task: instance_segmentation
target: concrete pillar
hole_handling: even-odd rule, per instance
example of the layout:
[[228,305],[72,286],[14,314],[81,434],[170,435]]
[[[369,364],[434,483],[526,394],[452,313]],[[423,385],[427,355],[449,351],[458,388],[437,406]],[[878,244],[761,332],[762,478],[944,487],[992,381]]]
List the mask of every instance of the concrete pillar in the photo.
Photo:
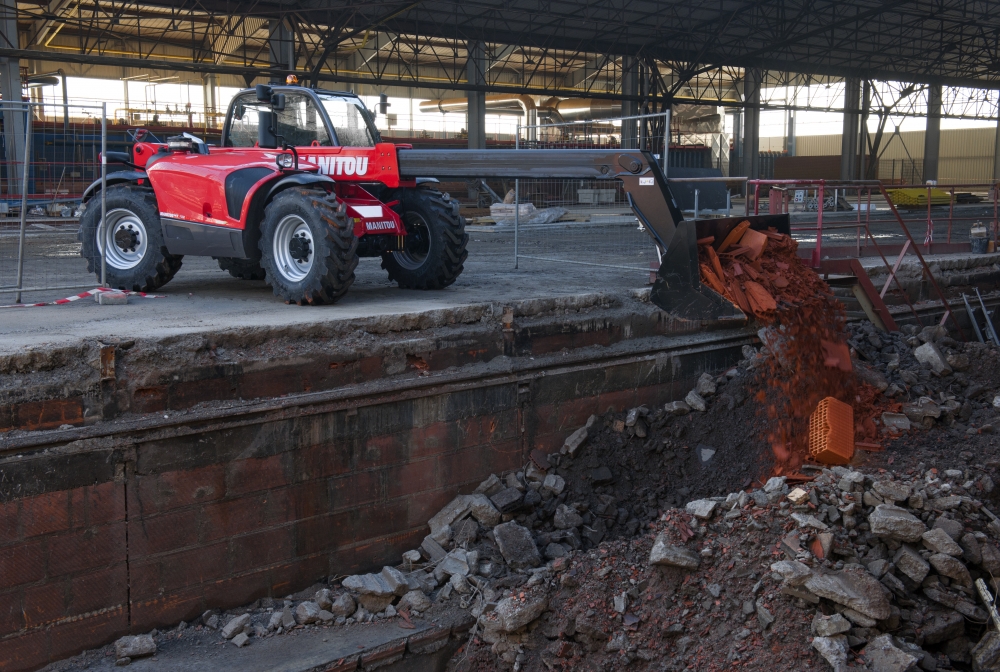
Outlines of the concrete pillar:
[[[10,103],[22,103],[22,86],[19,60],[15,58],[0,58],[0,93],[6,106],[4,110],[4,127],[6,154],[6,160],[13,163],[22,160],[24,153],[26,115],[20,110],[15,112],[10,109]],[[19,49],[19,38],[17,30],[16,0],[0,0],[0,40],[7,48]],[[8,176],[9,193],[21,193],[21,168],[14,168]]]
[[758,179],[760,172],[759,147],[760,97],[760,91],[763,72],[756,68],[749,68],[745,70],[744,91],[744,98],[743,167],[745,175],[751,179]]
[[994,157],[993,180],[1000,180],[1000,110],[998,110],[998,117],[995,141],[995,153]]
[[742,176],[743,115],[743,110],[739,109],[735,109],[732,114],[733,118],[733,124],[732,151],[730,157],[728,176]]
[[938,180],[938,169],[940,145],[940,119],[942,103],[942,87],[938,85],[932,85],[929,91],[927,127],[926,126],[923,166],[923,181]]
[[861,179],[867,179],[877,177],[877,170],[869,169],[868,163],[870,163],[868,156],[869,142],[868,120],[871,107],[871,101],[872,89],[870,80],[865,79],[863,84],[862,95],[862,102],[859,132],[859,139],[860,147],[858,172]]
[[861,87],[859,78],[847,78],[845,82],[846,86],[843,120],[840,179],[845,180],[853,180],[858,178],[859,171],[858,162],[860,116]]
[[[629,96],[636,97],[640,95],[640,72],[638,59],[630,56],[622,57],[622,117],[638,116],[640,107],[636,100],[629,100]],[[623,149],[634,149],[638,147],[638,122],[634,120],[623,120],[621,130],[621,145]]]
[[287,19],[283,20],[272,20],[269,24],[269,61],[272,69],[286,70],[293,73],[296,68],[296,49],[294,32]]
[[207,74],[203,75],[204,104],[206,125],[211,126],[215,126],[215,119],[214,114],[217,110],[217,75],[213,74]]
[[787,126],[785,142],[785,151],[788,156],[796,156],[795,115],[795,110],[787,110]]
[[[467,115],[468,143],[469,149],[486,149],[486,122],[485,90],[471,91],[467,92],[468,108]],[[485,86],[486,82],[485,75],[487,67],[484,43],[480,41],[470,41],[467,46],[468,55],[467,68],[467,81],[470,85]]]

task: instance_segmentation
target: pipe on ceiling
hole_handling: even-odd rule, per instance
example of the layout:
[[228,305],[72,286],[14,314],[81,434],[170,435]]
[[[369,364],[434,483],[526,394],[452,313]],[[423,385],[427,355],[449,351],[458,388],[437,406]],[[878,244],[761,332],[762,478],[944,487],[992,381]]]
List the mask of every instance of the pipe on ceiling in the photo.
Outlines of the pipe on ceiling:
[[[586,98],[573,98],[563,99],[551,97],[536,105],[532,96],[526,95],[492,94],[486,96],[486,110],[515,112],[510,106],[517,105],[527,118],[532,111],[536,111],[544,116],[555,117],[563,120],[609,118],[621,116],[622,106],[620,101]],[[420,112],[465,113],[469,107],[467,97],[429,100],[418,103]]]

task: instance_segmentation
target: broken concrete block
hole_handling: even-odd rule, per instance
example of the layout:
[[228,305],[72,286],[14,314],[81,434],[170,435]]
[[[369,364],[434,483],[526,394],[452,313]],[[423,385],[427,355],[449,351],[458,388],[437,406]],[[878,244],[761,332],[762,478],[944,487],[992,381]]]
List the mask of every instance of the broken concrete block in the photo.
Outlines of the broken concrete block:
[[810,498],[807,492],[801,488],[797,487],[788,493],[787,498],[793,505],[802,505]]
[[410,550],[403,553],[402,556],[403,563],[406,565],[412,565],[420,562],[421,558],[421,553],[417,550]]
[[803,585],[812,574],[812,570],[807,566],[801,562],[790,560],[783,560],[771,564],[770,569],[782,576],[784,585],[796,587]]
[[890,500],[893,502],[898,502],[907,500],[911,493],[910,486],[898,481],[885,480],[875,482],[872,489],[881,497],[885,500]]
[[560,454],[567,454],[571,456],[575,456],[580,447],[581,447],[588,437],[588,431],[586,427],[581,427],[568,436],[565,440],[563,445],[560,450]]
[[405,609],[415,610],[421,612],[425,611],[432,606],[430,599],[421,591],[415,590],[407,593],[402,597],[397,607],[397,611]]
[[705,399],[694,390],[691,390],[687,395],[684,400],[687,405],[692,409],[701,412],[706,412],[707,406]]
[[455,574],[466,576],[470,573],[471,569],[468,560],[468,556],[465,550],[459,548],[448,553],[435,570],[435,573],[441,576],[451,576]]
[[330,610],[335,616],[347,618],[353,615],[357,608],[356,602],[350,594],[344,593],[339,596],[333,602]]
[[718,504],[715,500],[701,499],[688,502],[685,507],[686,512],[701,520],[706,520],[711,519]]
[[822,531],[828,529],[828,526],[814,516],[795,512],[791,514],[791,516],[798,526],[804,528],[810,528]]
[[295,610],[295,617],[297,622],[302,625],[314,623],[319,620],[320,607],[314,602],[310,601],[299,603]]
[[812,622],[811,628],[814,635],[824,637],[830,637],[849,631],[852,624],[839,614],[835,614],[828,616],[817,613]]
[[889,537],[900,541],[913,542],[919,541],[922,535],[927,529],[924,523],[904,509],[892,505],[885,504],[875,507],[873,512],[869,515],[868,520],[872,534]]
[[829,664],[835,672],[845,672],[848,670],[847,661],[847,655],[849,648],[846,636],[842,634],[829,637],[814,637],[812,641],[812,645]]
[[501,513],[494,505],[490,499],[484,494],[474,494],[467,497],[470,512],[473,518],[486,527],[492,527],[499,523],[501,519]]
[[555,496],[557,496],[562,493],[565,488],[565,480],[560,476],[556,474],[548,474],[542,484],[542,489],[549,492]]
[[503,489],[504,485],[496,474],[492,474],[478,486],[474,492],[474,494],[483,494],[489,497]]
[[[129,636],[122,637],[115,642],[115,654],[116,658],[136,658],[155,654],[157,649],[156,644],[152,636],[148,634]],[[247,621],[249,621],[249,616],[247,616]]]
[[546,471],[540,468],[531,461],[530,460],[525,470],[525,477],[527,481],[538,483],[541,483],[544,479],[546,475]]
[[124,292],[112,292],[99,292],[94,297],[96,302],[101,305],[128,305],[128,295]]
[[532,595],[523,600],[516,596],[505,598],[498,602],[491,619],[495,617],[497,628],[504,633],[513,633],[523,628],[538,618],[548,607],[547,598],[543,595]]
[[924,559],[913,547],[904,544],[900,548],[893,559],[893,562],[898,570],[919,585],[927,575],[930,569],[930,565]]
[[685,415],[691,412],[691,407],[683,401],[675,401],[664,404],[664,411],[669,415],[680,416]]
[[877,580],[860,567],[854,568],[850,567],[843,570],[824,574],[813,573],[803,585],[813,594],[845,606],[873,619],[880,620],[888,618],[891,612],[889,601]]
[[928,365],[936,376],[944,376],[951,375],[953,371],[944,355],[934,342],[928,341],[914,350],[913,355],[920,363]]
[[940,405],[932,399],[928,397],[920,397],[917,402],[903,403],[902,408],[903,412],[912,422],[923,423],[925,418],[930,418],[939,419],[942,413]]
[[516,569],[521,568],[536,567],[541,564],[542,559],[529,530],[512,521],[496,526],[493,530],[497,545],[508,565]]
[[371,574],[355,575],[346,577],[342,582],[342,586],[346,589],[361,595],[373,595],[383,597],[390,597],[395,595],[395,591],[392,589],[381,575]]
[[429,560],[433,562],[441,559],[447,554],[443,547],[430,536],[426,536],[421,544],[420,548]]
[[580,527],[583,523],[582,518],[574,507],[563,504],[559,504],[556,509],[553,520],[553,525],[558,529],[565,530]]
[[408,592],[409,588],[408,582],[402,572],[390,566],[384,566],[380,575],[392,592],[396,595],[401,596]]
[[288,630],[296,625],[296,621],[291,609],[288,607],[284,607],[281,613],[281,619],[280,624],[284,630]]
[[710,397],[716,393],[717,387],[715,377],[708,373],[703,373],[696,382],[695,392],[704,398]]
[[230,619],[223,628],[221,633],[224,639],[231,639],[243,630],[250,622],[250,614],[243,614]]
[[249,636],[245,633],[241,632],[231,640],[231,643],[240,648],[246,646],[249,642]]
[[463,517],[469,513],[470,505],[469,498],[464,495],[459,495],[428,521],[432,534],[437,532],[443,527]]
[[688,569],[697,569],[701,558],[692,550],[670,544],[666,536],[661,534],[657,537],[651,550],[649,561],[651,565],[672,566]]
[[871,640],[865,648],[863,654],[871,669],[877,672],[901,672],[911,669],[919,659],[915,656],[903,651],[894,645],[891,634],[883,634]]
[[936,553],[942,553],[950,556],[959,557],[963,555],[963,548],[942,529],[938,528],[933,528],[922,535],[923,546]]
[[972,580],[970,574],[964,563],[952,556],[941,553],[935,553],[928,558],[928,562],[938,573],[951,579],[962,586],[972,587]]
[[521,505],[523,498],[522,490],[515,487],[509,487],[493,495],[490,499],[496,508],[502,513],[507,513],[517,509]]
[[331,594],[329,590],[324,588],[316,592],[312,600],[322,609],[329,609],[332,604]]

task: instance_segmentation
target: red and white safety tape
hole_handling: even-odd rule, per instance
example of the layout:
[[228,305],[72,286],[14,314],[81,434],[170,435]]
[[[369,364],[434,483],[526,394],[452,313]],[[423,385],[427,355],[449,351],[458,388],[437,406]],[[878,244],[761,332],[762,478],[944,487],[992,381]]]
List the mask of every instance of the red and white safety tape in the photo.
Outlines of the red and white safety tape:
[[[99,287],[76,295],[54,301],[48,302],[25,304],[16,304],[0,306],[0,309],[13,308],[40,307],[50,305],[57,305],[66,304],[104,292],[116,292],[121,291],[110,288],[103,288]],[[166,295],[159,295],[149,294],[142,292],[127,291],[126,294],[132,296],[137,296],[143,298],[166,298]]]

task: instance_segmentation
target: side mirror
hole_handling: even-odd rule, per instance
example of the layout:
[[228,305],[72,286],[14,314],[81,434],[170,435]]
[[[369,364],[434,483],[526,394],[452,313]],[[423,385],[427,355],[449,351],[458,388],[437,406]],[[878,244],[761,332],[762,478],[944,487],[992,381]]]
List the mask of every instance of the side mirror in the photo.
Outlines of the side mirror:
[[272,94],[272,89],[269,85],[260,84],[255,86],[257,101],[266,103],[270,102]]
[[276,122],[276,113],[266,110],[260,110],[258,113],[258,147],[268,149],[276,149],[278,145],[275,126]]
[[271,108],[275,111],[283,111],[285,108],[285,94],[280,93],[272,95],[270,100]]
[[238,119],[242,119],[246,113],[246,106],[241,103],[236,105],[234,112],[234,117]]

